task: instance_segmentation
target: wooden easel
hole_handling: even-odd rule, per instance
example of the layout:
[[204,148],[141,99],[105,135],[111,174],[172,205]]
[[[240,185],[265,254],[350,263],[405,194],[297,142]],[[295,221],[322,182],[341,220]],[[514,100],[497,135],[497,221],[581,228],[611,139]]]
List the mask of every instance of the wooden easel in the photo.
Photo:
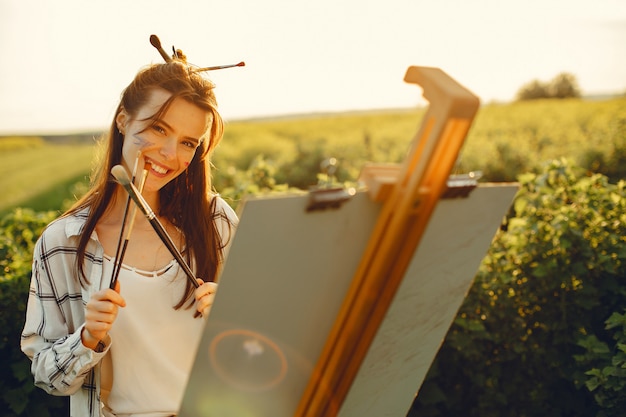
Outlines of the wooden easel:
[[[198,352],[179,416],[333,417],[405,415],[459,307],[490,242],[518,187],[516,185],[480,185],[472,181],[453,186],[449,176],[479,105],[479,99],[438,68],[409,67],[404,80],[420,85],[430,105],[403,165],[367,166],[361,175],[369,191],[350,193],[321,190],[323,197],[291,196],[246,199],[241,209],[241,219]],[[471,223],[463,220],[464,215],[471,216]]]
[[404,80],[422,86],[424,97],[431,102],[423,123],[404,162],[391,182],[389,182],[389,166],[384,177],[377,175],[377,166],[367,167],[363,177],[374,200],[383,202],[383,208],[339,315],[296,415],[304,417],[332,417],[336,415],[376,332],[390,304],[420,241],[434,209],[446,187],[448,179],[467,133],[479,106],[479,99],[438,68],[409,67]]

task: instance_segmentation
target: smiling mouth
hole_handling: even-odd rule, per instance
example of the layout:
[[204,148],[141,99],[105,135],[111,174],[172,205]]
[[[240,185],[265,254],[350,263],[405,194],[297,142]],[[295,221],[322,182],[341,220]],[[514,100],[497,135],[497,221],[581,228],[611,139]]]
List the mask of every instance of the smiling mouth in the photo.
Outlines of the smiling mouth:
[[169,170],[152,162],[151,164],[152,170],[158,174],[163,175],[167,174],[167,173]]
[[170,169],[158,164],[152,160],[147,158],[146,163],[146,164],[150,166],[151,169],[152,167],[152,172],[158,175],[164,175],[171,171],[170,170]]

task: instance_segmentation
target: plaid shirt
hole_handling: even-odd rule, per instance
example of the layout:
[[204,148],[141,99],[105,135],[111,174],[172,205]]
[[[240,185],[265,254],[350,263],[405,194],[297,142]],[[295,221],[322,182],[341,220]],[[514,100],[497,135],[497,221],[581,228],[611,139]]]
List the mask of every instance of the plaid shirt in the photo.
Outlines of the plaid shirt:
[[[79,284],[76,265],[76,248],[88,214],[87,210],[55,220],[43,232],[36,245],[33,256],[32,276],[27,307],[26,319],[21,338],[21,349],[32,361],[31,369],[35,385],[54,395],[70,395],[70,415],[74,417],[100,417],[102,408],[100,397],[100,362],[109,350],[111,339],[104,340],[104,349],[98,353],[84,346],[80,338],[85,320],[85,307],[92,294],[109,285],[109,280],[103,277],[103,249],[94,231],[86,248],[84,269],[90,284],[85,289]],[[224,211],[233,224],[237,223],[236,213],[220,198],[217,206]],[[223,240],[227,241],[227,224],[217,224]]]

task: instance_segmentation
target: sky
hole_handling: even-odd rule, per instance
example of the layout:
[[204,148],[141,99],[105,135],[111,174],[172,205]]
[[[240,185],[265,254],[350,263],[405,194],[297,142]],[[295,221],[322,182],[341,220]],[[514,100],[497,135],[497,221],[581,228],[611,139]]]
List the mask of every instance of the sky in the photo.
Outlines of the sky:
[[167,51],[173,46],[184,51],[190,62],[201,67],[245,62],[247,66],[210,72],[221,112],[226,121],[297,114],[412,107],[425,105],[420,87],[402,81],[408,66],[439,67],[485,102],[512,101],[521,86],[533,80],[548,82],[563,71],[575,75],[583,94],[626,93],[626,0],[613,0],[175,0],[0,0],[0,133],[63,133],[100,129],[109,125],[123,89],[141,67],[162,59],[149,42],[149,36],[156,33]]

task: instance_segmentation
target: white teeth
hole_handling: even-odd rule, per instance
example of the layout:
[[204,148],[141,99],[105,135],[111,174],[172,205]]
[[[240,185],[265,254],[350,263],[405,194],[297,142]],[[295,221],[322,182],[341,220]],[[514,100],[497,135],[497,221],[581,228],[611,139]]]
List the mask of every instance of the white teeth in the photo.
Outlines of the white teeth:
[[168,170],[160,166],[158,166],[154,164],[152,164],[152,169],[156,172],[160,174],[165,174],[169,171]]

